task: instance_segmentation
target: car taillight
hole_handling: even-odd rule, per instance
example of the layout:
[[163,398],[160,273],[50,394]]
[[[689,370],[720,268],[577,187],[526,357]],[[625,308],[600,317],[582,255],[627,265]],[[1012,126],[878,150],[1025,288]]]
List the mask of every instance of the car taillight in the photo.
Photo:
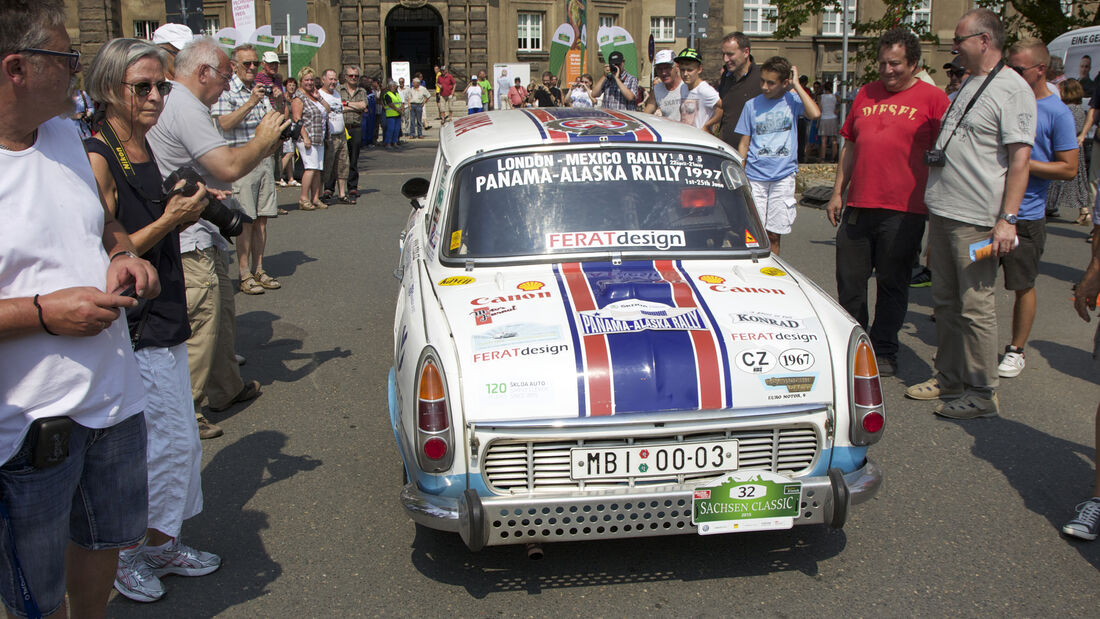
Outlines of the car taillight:
[[453,436],[445,380],[434,354],[427,354],[422,358],[417,389],[417,458],[421,469],[426,472],[445,472],[450,468],[453,460]]
[[433,362],[427,361],[421,371],[418,405],[418,427],[425,432],[436,432],[447,429],[449,425],[445,395],[442,378],[438,370]]
[[885,417],[881,387],[874,351],[865,333],[857,330],[853,335],[849,348],[849,377],[850,438],[854,445],[868,445],[878,441],[881,437],[885,422]]

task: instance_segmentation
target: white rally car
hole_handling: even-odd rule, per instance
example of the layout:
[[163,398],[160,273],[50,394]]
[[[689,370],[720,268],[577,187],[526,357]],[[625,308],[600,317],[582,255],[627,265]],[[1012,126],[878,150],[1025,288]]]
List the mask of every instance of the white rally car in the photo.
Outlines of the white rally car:
[[460,534],[470,548],[516,543],[776,529],[808,524],[842,527],[850,507],[870,499],[881,485],[882,473],[866,452],[883,434],[884,413],[877,368],[867,335],[824,291],[770,252],[739,158],[726,144],[694,128],[652,116],[606,110],[560,108],[485,112],[462,118],[444,127],[431,179],[411,179],[402,190],[414,206],[402,237],[393,367],[388,378],[391,425],[407,478],[400,499],[415,523]]

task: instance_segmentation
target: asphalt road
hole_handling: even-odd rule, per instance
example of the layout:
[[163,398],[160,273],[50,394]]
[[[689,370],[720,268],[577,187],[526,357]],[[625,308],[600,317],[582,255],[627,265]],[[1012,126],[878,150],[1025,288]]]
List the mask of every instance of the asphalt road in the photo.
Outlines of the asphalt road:
[[[871,450],[888,475],[877,498],[855,509],[842,532],[801,526],[790,531],[547,545],[545,560],[532,562],[519,547],[498,547],[471,554],[456,536],[419,530],[402,513],[398,500],[402,474],[386,412],[386,376],[392,360],[392,321],[396,292],[397,235],[410,211],[399,186],[412,175],[428,176],[436,144],[424,141],[398,153],[364,152],[366,192],[357,205],[314,212],[295,212],[296,192],[284,189],[279,198],[292,212],[271,225],[266,269],[285,286],[260,296],[237,295],[239,351],[249,358],[242,374],[264,384],[261,398],[211,418],[225,428],[225,437],[203,442],[205,511],[184,525],[183,541],[223,556],[223,568],[204,578],[167,577],[167,597],[150,606],[115,597],[108,608],[112,617],[515,616],[737,615],[748,616],[1094,616],[1100,606],[1100,544],[1064,540],[1058,530],[1091,489],[1095,452],[1092,442],[1097,377],[1090,356],[1093,329],[1072,313],[1069,286],[1080,277],[1088,255],[1085,228],[1057,220],[1051,225],[1039,283],[1040,307],[1022,376],[1002,382],[1000,418],[948,422],[931,415],[932,404],[904,400],[904,387],[929,377],[935,337],[928,289],[915,289],[903,333],[899,377],[884,380],[888,417],[885,439]],[[833,292],[833,232],[822,211],[801,207],[794,231],[783,243],[784,257]],[[1002,343],[1007,343],[1012,293],[997,293]]]

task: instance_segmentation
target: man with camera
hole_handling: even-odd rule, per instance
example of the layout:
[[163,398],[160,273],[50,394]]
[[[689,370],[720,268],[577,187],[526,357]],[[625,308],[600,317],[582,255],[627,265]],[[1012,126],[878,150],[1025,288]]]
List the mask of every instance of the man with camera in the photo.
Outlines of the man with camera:
[[612,51],[608,57],[608,64],[605,68],[604,75],[598,80],[593,89],[592,96],[597,97],[603,92],[603,108],[633,111],[636,109],[636,102],[638,87],[638,81],[636,77],[627,73],[624,67],[625,59],[622,53],[618,51]]
[[61,0],[5,0],[0,6],[0,104],[0,206],[8,218],[0,231],[0,393],[0,536],[5,540],[0,558],[0,596],[9,616],[103,617],[118,561],[118,549],[138,542],[145,534],[147,516],[144,406],[144,390],[121,311],[160,293],[155,268],[135,255],[135,247],[121,225],[102,207],[93,173],[74,126],[65,116],[73,112],[72,89],[82,65],[66,30],[66,10]]
[[[243,178],[278,148],[290,123],[280,112],[269,111],[254,127],[252,140],[232,147],[214,125],[210,110],[234,78],[229,58],[212,38],[206,37],[191,43],[177,55],[175,62],[175,86],[156,125],[147,135],[163,177],[185,166],[193,167],[215,195],[224,196],[227,206],[241,210],[238,200],[231,195],[233,182]],[[205,210],[203,218],[180,233],[180,246],[187,290],[188,313],[192,334],[187,343],[193,397],[202,439],[221,435],[221,429],[208,421],[202,413],[202,404],[208,399],[212,411],[221,411],[237,403],[253,399],[261,393],[258,381],[242,382],[235,355],[235,308],[232,285],[228,272],[228,242]],[[227,215],[223,203],[212,200],[206,208],[225,224]]]
[[[269,157],[263,160],[243,177],[232,183],[233,197],[244,213],[253,219],[253,223],[244,223],[237,241],[237,255],[241,277],[240,292],[252,295],[263,294],[266,289],[281,289],[281,284],[263,269],[263,256],[266,243],[268,218],[278,217],[273,158]],[[244,44],[232,50],[231,59],[235,74],[211,110],[221,132],[230,147],[244,146],[255,137],[256,127],[273,108],[271,101],[275,92],[273,87],[260,84],[255,79],[259,66],[259,56],[251,44]]]
[[925,199],[930,214],[928,250],[937,333],[936,374],[928,380],[908,388],[906,396],[920,400],[946,400],[934,409],[938,415],[960,420],[998,415],[997,330],[994,289],[998,265],[997,259],[971,259],[971,245],[989,241],[992,255],[1000,258],[1015,249],[1018,211],[1028,183],[1030,154],[1035,134],[1037,106],[1032,90],[1016,71],[1005,67],[1002,57],[1006,31],[997,15],[987,9],[973,9],[964,15],[955,28],[953,50],[972,76],[963,86],[945,114],[934,148],[925,152],[925,163],[930,167]]

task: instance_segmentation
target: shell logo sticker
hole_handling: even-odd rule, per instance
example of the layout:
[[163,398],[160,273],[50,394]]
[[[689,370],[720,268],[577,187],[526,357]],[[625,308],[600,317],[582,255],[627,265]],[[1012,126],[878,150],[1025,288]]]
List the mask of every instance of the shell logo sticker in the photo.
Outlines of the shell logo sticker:
[[517,285],[517,289],[528,292],[540,290],[546,286],[543,282],[535,281],[527,281],[521,283]]
[[788,275],[785,271],[774,267],[765,267],[760,269],[760,272],[765,275],[776,277]]
[[719,276],[713,275],[701,275],[698,279],[703,282],[709,284],[721,284],[725,282],[725,279]]
[[475,278],[466,276],[455,276],[451,277],[448,277],[438,282],[438,285],[443,286],[459,286],[471,284],[476,281]]

